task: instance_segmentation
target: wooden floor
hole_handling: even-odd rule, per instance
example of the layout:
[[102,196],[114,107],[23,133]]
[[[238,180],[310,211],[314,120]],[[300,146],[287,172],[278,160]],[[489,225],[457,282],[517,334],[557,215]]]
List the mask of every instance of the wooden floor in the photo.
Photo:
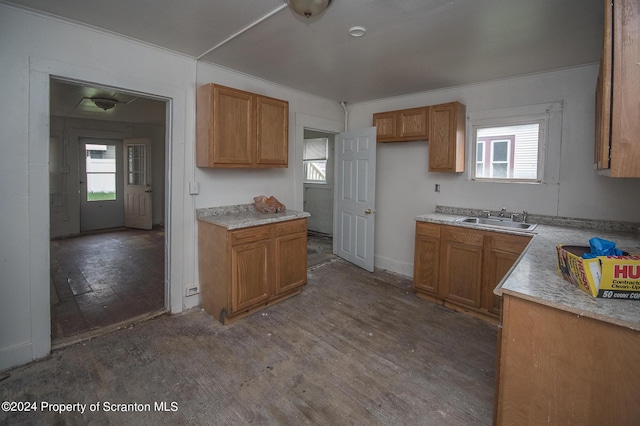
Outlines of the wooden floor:
[[[88,404],[84,414],[41,411],[30,413],[0,412],[0,424],[201,424],[234,425],[240,424],[325,425],[491,425],[494,392],[496,327],[415,297],[409,279],[383,271],[368,273],[339,259],[309,270],[309,282],[300,295],[224,327],[198,308],[176,316],[164,316],[56,351],[47,359],[0,374],[0,396],[3,401],[19,401]],[[121,408],[112,404],[138,404],[139,412],[89,412],[89,404]],[[155,403],[165,402],[170,411],[156,411]]]
[[50,244],[51,267],[51,336],[54,344],[73,341],[79,336],[90,335],[96,330],[162,309],[165,305],[164,294],[164,228],[145,230],[120,228],[103,232],[96,232],[68,238],[52,240]]

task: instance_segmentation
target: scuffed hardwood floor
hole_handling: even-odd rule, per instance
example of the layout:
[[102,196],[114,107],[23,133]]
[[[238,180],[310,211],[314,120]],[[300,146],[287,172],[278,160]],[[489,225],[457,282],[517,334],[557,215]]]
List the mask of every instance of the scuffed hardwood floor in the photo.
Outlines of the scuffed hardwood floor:
[[[162,424],[271,425],[490,425],[492,418],[497,328],[488,324],[417,298],[412,292],[410,279],[381,270],[371,274],[340,260],[309,270],[309,281],[302,294],[224,327],[198,308],[176,316],[164,316],[53,352],[49,358],[7,372],[0,383],[1,400],[56,403],[87,404],[85,414],[45,412],[18,413],[0,411],[0,424]],[[136,404],[145,411],[123,412],[89,411],[89,403]],[[155,402],[166,402],[168,411],[155,411]]]

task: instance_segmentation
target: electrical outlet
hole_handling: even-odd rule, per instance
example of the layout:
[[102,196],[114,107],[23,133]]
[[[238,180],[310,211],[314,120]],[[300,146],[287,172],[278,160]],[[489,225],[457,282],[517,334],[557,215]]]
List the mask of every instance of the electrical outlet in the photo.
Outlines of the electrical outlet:
[[435,184],[435,192],[440,192],[440,184]]
[[199,293],[199,287],[198,285],[194,285],[196,286],[188,287],[185,291],[185,295],[187,296],[191,296]]

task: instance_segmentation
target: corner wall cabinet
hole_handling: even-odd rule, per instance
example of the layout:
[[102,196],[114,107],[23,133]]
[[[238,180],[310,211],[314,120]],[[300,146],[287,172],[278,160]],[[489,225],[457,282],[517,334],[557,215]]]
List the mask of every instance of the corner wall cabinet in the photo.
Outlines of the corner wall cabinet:
[[373,124],[377,129],[377,142],[402,142],[422,140],[427,140],[428,136],[428,123],[429,107],[420,107],[416,108],[377,113],[373,114]]
[[433,172],[464,172],[466,112],[465,105],[458,102],[452,102],[444,104],[408,109],[376,113],[373,114],[373,124],[376,128],[377,142],[401,142],[425,140],[429,142],[428,171]]
[[423,222],[416,222],[415,252],[413,286],[417,296],[497,324],[500,314],[500,298],[494,294],[493,290],[506,274],[530,241],[530,237]]
[[640,177],[640,128],[638,96],[640,89],[640,38],[640,3],[636,0],[605,0],[605,14],[603,45],[599,72],[596,89],[596,134],[594,167],[612,177]]
[[268,168],[288,166],[288,102],[215,84],[207,84],[197,88],[196,133],[196,166],[201,167],[242,168]]
[[202,221],[198,223],[199,268],[201,288],[201,305],[205,311],[224,324],[229,323],[301,292],[301,288],[307,281],[307,223],[305,218],[233,230],[228,230],[224,227]]
[[465,106],[458,102],[450,103],[432,106],[430,113],[429,136],[428,170],[432,172],[464,172],[464,159],[466,112]]

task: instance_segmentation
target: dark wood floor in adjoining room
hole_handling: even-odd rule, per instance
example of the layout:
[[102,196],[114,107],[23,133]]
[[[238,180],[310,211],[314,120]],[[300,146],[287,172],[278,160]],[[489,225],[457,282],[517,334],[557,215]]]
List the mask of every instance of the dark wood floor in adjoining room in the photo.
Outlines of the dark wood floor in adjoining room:
[[143,230],[123,228],[52,240],[50,246],[51,266],[51,335],[54,343],[64,342],[108,326],[163,309],[165,289],[164,280],[164,228],[160,227],[150,230]]
[[[81,424],[186,424],[377,425],[490,425],[492,418],[497,328],[418,298],[412,293],[410,279],[381,270],[371,274],[339,259],[309,271],[309,281],[301,294],[225,327],[197,308],[176,316],[164,316],[53,352],[49,358],[8,372],[9,376],[1,382],[0,393],[2,400],[68,403],[150,404],[150,412],[93,412],[56,414],[52,412],[18,413],[0,412],[0,423]],[[176,402],[176,412],[154,411],[154,402]]]

